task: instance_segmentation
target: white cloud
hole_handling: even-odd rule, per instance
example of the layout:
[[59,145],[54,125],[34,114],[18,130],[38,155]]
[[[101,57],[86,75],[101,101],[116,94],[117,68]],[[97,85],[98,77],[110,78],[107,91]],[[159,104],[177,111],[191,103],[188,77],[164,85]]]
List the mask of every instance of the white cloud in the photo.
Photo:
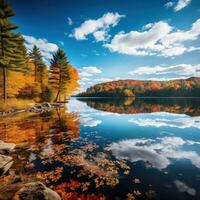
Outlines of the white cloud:
[[24,35],[23,36],[26,42],[26,47],[27,45],[28,50],[32,50],[33,46],[35,45],[39,48],[41,52],[44,57],[45,60],[48,60],[52,58],[52,53],[56,51],[57,51],[58,47],[56,44],[48,42],[48,40],[43,38],[36,38],[32,36],[28,36]]
[[107,37],[108,38],[109,37],[107,33],[107,32],[100,30],[102,31],[97,31],[93,33],[93,35],[95,39],[97,42],[101,41],[105,41]]
[[93,66],[89,66],[85,67],[82,67],[79,71],[80,78],[79,83],[81,86],[80,90],[78,91],[81,92],[85,91],[85,89],[93,85],[94,85],[96,79],[99,79],[96,76],[100,75],[102,73],[101,69],[97,68],[99,67]]
[[104,44],[104,47],[108,48],[110,51],[117,52],[122,54],[131,55],[140,55],[138,56],[154,55],[168,57],[182,55],[183,53],[192,51],[199,50],[199,47],[192,47],[190,46],[186,47],[183,42],[193,41],[198,39],[200,35],[200,18],[193,23],[191,27],[188,31],[176,30],[165,21],[161,21],[154,23],[150,23],[144,26],[143,27],[143,31],[131,31],[127,33],[121,32],[115,35],[110,43]]
[[174,6],[174,11],[176,11],[176,12],[181,10],[186,7],[190,4],[191,0],[179,0],[175,7]]
[[110,44],[105,44],[104,46],[115,52],[118,52],[123,54],[132,55],[147,55],[151,54],[155,51],[159,51],[163,48],[162,45],[158,43],[161,39],[167,35],[171,30],[172,29],[166,22],[160,21],[161,22],[154,23],[150,29],[142,32],[134,31],[132,31],[128,33],[121,32],[116,35],[115,35]]
[[72,19],[69,17],[67,19],[69,27],[70,26],[74,23],[73,22]]
[[179,11],[188,6],[191,2],[191,0],[178,0],[178,2],[174,2],[170,1],[165,4],[164,6],[167,8],[172,8],[172,6],[175,12]]
[[119,13],[113,13],[109,12],[105,14],[100,18],[96,19],[91,19],[87,20],[81,24],[81,26],[74,29],[73,36],[78,40],[86,40],[88,35],[92,34],[94,37],[96,41],[104,41],[106,40],[108,36],[108,32],[110,28],[116,26],[122,17],[124,17],[124,15],[120,15]]
[[200,129],[200,117],[190,117],[186,115],[183,114],[183,115],[176,116],[175,119],[173,116],[175,115],[168,113],[163,114],[165,115],[160,115],[152,113],[150,114],[146,114],[145,117],[146,118],[138,116],[137,118],[132,118],[128,120],[130,122],[138,126],[145,127],[151,126],[156,127],[170,127],[183,129],[186,128],[195,128]]
[[94,66],[87,66],[89,67],[85,67],[81,68],[80,73],[79,73],[81,78],[90,77],[94,75],[102,73],[102,72],[98,67]]
[[153,23],[149,23],[143,26],[143,30],[150,29],[153,25]]
[[114,80],[114,79],[102,77],[103,78],[97,78],[93,80],[94,82],[98,83],[105,82],[109,82]]
[[153,66],[155,67],[147,66],[142,66],[135,69],[127,73],[135,77],[147,75],[148,77],[148,79],[159,79],[163,76],[167,78],[166,79],[170,80],[182,78],[187,78],[195,76],[200,76],[200,64],[195,65],[187,64],[178,64],[180,65],[164,66]]
[[167,168],[171,163],[171,159],[186,159],[190,160],[192,164],[198,168],[200,168],[200,156],[194,151],[187,151],[183,150],[183,145],[188,145],[187,141],[179,137],[162,137],[164,138],[148,139],[143,138],[141,139],[130,139],[124,140],[117,142],[111,143],[107,149],[111,151],[112,151],[112,153],[117,159],[128,160],[132,162],[142,161],[154,168],[156,168],[160,170]]
[[169,1],[171,2],[168,2],[164,5],[166,8],[170,8],[174,6],[175,2]]

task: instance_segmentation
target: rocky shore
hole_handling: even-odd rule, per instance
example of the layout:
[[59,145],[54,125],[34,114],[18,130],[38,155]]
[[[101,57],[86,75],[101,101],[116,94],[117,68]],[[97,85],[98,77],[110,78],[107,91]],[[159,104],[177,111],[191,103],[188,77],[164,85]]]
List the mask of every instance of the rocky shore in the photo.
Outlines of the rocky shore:
[[48,112],[56,108],[58,108],[62,106],[62,104],[60,103],[39,103],[41,104],[37,104],[32,107],[25,109],[12,109],[6,112],[0,112],[0,116],[5,116],[14,115],[20,113],[28,112],[35,113],[39,113]]
[[8,143],[1,141],[0,142],[0,178],[4,179],[7,176],[11,177],[9,179],[8,185],[0,184],[0,191],[4,191],[0,193],[0,200],[10,200],[8,199],[17,200],[34,200],[38,199],[43,200],[61,200],[60,196],[54,191],[51,189],[47,187],[42,183],[37,181],[35,182],[30,182],[26,183],[22,182],[20,176],[14,175],[11,168],[14,162],[12,156],[9,155],[14,151],[15,151],[16,145],[13,143]]

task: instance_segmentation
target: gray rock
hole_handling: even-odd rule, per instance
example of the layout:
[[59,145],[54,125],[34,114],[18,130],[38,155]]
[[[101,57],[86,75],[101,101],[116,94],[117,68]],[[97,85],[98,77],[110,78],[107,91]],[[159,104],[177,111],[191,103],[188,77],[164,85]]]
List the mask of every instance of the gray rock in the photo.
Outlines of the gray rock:
[[0,140],[0,154],[7,154],[14,150],[14,149],[16,146],[16,144],[12,143],[7,143]]
[[9,170],[13,163],[13,161],[12,157],[3,155],[0,155],[0,175],[4,174]]
[[52,107],[50,103],[43,103],[43,106],[47,108],[51,108]]
[[13,200],[61,200],[60,196],[54,191],[49,188],[48,188],[43,184],[40,182],[34,182],[26,184],[25,183],[24,187],[23,187],[17,192],[13,198]]

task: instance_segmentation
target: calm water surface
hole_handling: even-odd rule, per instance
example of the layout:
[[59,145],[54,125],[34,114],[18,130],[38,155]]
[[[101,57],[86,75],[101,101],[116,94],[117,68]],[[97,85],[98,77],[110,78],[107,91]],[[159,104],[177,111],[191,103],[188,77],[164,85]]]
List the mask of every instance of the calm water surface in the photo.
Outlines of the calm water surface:
[[132,199],[187,200],[200,199],[200,99],[134,99],[130,98],[126,99],[90,99],[84,98],[79,100],[74,98],[69,101],[64,108],[47,113],[36,115],[26,114],[5,118],[0,120],[0,139],[9,142],[14,142],[20,146],[13,155],[15,163],[12,168],[15,174],[21,174],[24,181],[37,180],[42,181],[48,186],[57,191],[63,199],[123,199]]

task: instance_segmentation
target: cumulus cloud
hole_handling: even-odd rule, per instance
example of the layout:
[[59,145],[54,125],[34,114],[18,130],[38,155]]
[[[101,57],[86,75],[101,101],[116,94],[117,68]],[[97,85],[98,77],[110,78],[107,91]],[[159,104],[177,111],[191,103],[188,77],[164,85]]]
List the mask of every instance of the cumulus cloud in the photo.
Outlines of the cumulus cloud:
[[164,5],[166,8],[170,8],[174,6],[175,2],[169,1],[171,2],[168,2]]
[[161,77],[165,77],[169,80],[171,80],[181,78],[187,78],[195,76],[200,76],[200,64],[195,65],[187,64],[178,64],[180,65],[164,66],[152,66],[154,67],[148,66],[142,66],[137,68],[127,73],[133,76],[139,76],[144,77],[145,75],[148,76],[148,79],[159,79],[159,81]]
[[183,150],[183,146],[188,144],[187,140],[183,140],[182,138],[178,137],[161,137],[163,138],[149,139],[144,139],[146,138],[138,139],[130,139],[124,140],[117,142],[111,143],[107,149],[108,150],[112,151],[112,154],[118,159],[124,160],[128,160],[132,162],[142,161],[146,163],[147,165],[160,170],[167,168],[171,163],[171,159],[186,159],[190,160],[192,164],[198,168],[200,168],[200,156],[194,151],[187,151]]
[[84,91],[89,87],[99,82],[101,82],[106,79],[98,77],[102,72],[103,71],[99,68],[95,66],[89,66],[85,67],[82,67],[79,71],[80,78],[79,83],[81,86],[81,88],[76,92],[80,92],[79,93]]
[[178,2],[173,2],[171,1],[167,2],[164,6],[167,8],[171,8],[172,6],[175,12],[179,11],[188,6],[191,2],[191,0],[178,0]]
[[81,68],[80,73],[81,78],[90,77],[94,75],[102,73],[102,72],[98,67],[94,66],[87,66],[89,67],[85,67]]
[[120,13],[115,13],[109,12],[105,14],[100,18],[96,19],[91,19],[87,20],[80,25],[80,27],[75,28],[73,34],[72,34],[75,39],[80,40],[86,40],[88,35],[93,35],[96,41],[104,41],[109,37],[108,32],[110,28],[116,26],[122,17],[126,17],[123,15],[118,14]]
[[97,78],[93,80],[95,83],[108,82],[115,80],[114,79],[103,77],[101,78]]
[[56,44],[48,42],[48,40],[44,38],[36,38],[32,36],[23,35],[24,38],[26,42],[26,48],[27,46],[28,50],[32,50],[33,46],[36,45],[40,50],[46,61],[47,60],[48,60],[52,58],[52,53],[56,51],[57,51],[58,47]]
[[108,48],[110,51],[128,55],[140,55],[138,56],[154,55],[168,57],[182,55],[183,53],[192,51],[199,50],[199,47],[195,47],[191,46],[186,47],[183,42],[193,41],[198,39],[200,35],[200,18],[193,23],[191,27],[188,31],[176,30],[165,21],[161,21],[154,23],[150,23],[144,26],[143,27],[143,31],[131,31],[127,33],[123,32],[120,32],[113,37],[110,43],[104,44],[104,47]]
[[99,83],[104,82],[108,82],[121,79],[120,78],[120,77],[111,78],[109,77],[103,77],[101,76],[102,72],[102,70],[97,67],[91,66],[89,67],[84,67],[79,70],[79,72],[80,78],[79,83],[81,86],[80,90],[78,91],[79,93],[85,91],[87,88]]
[[196,128],[200,129],[200,117],[190,117],[184,114],[176,116],[170,113],[165,113],[163,116],[162,114],[160,115],[152,113],[144,115],[146,116],[144,117],[146,118],[138,116],[137,118],[132,118],[128,121],[138,126],[142,126],[143,127],[147,126],[160,127],[164,127],[164,126],[168,127],[181,128],[181,129],[188,128]]
[[174,11],[176,11],[176,12],[181,10],[186,7],[190,4],[191,0],[179,0],[175,7],[174,6]]
[[107,32],[100,30],[102,31],[97,31],[93,33],[93,35],[95,39],[97,42],[101,41],[105,41],[109,36]]

